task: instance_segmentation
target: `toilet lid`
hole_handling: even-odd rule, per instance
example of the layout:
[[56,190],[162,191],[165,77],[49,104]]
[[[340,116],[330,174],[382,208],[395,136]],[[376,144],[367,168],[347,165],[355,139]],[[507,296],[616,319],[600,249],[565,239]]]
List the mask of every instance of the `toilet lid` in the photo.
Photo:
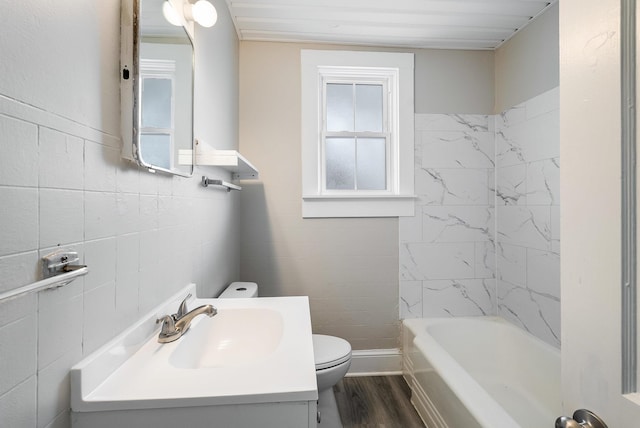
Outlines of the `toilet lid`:
[[313,339],[314,355],[316,370],[325,369],[335,366],[347,361],[351,358],[351,345],[344,339],[332,336],[313,334],[312,337]]

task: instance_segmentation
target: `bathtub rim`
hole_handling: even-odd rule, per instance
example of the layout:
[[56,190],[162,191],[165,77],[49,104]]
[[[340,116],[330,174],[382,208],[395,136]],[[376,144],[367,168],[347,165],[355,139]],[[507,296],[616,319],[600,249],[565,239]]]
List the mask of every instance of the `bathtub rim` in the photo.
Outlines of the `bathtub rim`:
[[[413,343],[433,369],[481,426],[485,427],[506,426],[517,427],[521,426],[448,352],[439,343],[428,331],[429,327],[438,324],[456,322],[495,322],[529,336],[534,341],[555,353],[559,354],[559,350],[502,318],[497,316],[473,316],[469,317],[440,317],[407,319],[403,320],[403,326],[409,329],[414,336]],[[474,400],[468,400],[469,395]]]

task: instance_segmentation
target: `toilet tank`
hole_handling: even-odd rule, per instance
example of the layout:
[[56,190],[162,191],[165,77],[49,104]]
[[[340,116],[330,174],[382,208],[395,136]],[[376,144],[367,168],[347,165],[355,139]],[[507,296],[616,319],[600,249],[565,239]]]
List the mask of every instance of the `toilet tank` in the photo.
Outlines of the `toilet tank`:
[[217,298],[249,298],[258,297],[258,288],[257,283],[253,282],[232,282]]

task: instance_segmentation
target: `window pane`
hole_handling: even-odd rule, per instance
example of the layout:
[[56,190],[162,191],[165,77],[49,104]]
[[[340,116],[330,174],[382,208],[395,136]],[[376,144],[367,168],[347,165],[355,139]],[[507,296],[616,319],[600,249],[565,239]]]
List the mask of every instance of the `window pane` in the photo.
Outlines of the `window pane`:
[[142,101],[141,105],[142,111],[141,115],[142,127],[148,127],[169,129],[172,128],[171,118],[172,102],[172,83],[171,79],[161,78],[143,78],[142,83]]
[[358,84],[356,87],[356,98],[355,129],[356,132],[362,131],[383,132],[383,85]]
[[326,189],[346,189],[351,190],[355,189],[355,140],[350,138],[327,138],[325,146],[326,172]]
[[140,134],[140,151],[142,159],[147,163],[163,168],[170,169],[171,143],[171,137],[167,134]]
[[386,190],[386,146],[384,138],[359,138],[357,141],[357,177],[358,189],[363,190]]
[[326,87],[327,131],[335,132],[338,131],[354,131],[353,84],[327,84]]

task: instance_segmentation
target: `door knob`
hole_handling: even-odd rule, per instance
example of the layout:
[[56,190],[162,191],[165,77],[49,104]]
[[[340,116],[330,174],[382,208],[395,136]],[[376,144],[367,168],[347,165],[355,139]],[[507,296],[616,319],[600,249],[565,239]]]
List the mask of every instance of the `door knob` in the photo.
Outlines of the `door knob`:
[[585,409],[580,409],[575,411],[572,418],[566,416],[562,416],[557,419],[555,423],[555,428],[608,428],[606,424],[594,413]]

